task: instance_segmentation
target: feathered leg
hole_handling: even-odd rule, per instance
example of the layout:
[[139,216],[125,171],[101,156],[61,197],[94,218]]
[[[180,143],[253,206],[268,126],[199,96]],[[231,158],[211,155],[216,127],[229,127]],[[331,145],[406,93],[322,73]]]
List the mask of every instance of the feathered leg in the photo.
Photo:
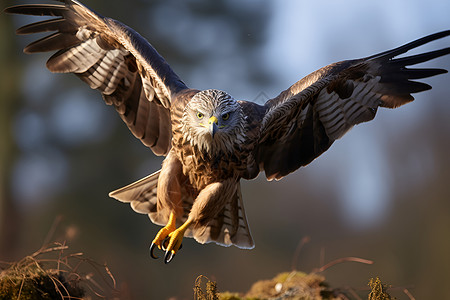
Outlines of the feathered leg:
[[164,247],[165,239],[168,238],[169,242],[165,250],[165,263],[169,263],[173,258],[181,246],[181,243],[186,232],[192,226],[194,231],[197,228],[203,228],[208,224],[213,221],[216,216],[220,213],[235,193],[238,186],[236,179],[229,179],[222,182],[217,182],[210,184],[200,191],[200,192],[195,200],[190,212],[188,218],[178,229],[174,229],[176,222],[176,216],[173,212],[169,219],[169,224],[160,231],[152,244],[151,249],[152,251],[157,245],[160,249]]
[[[165,244],[171,233],[175,231],[177,218],[181,218],[183,214],[183,208],[181,202],[181,183],[183,178],[182,171],[182,165],[173,153],[170,152],[163,163],[158,183],[157,192],[157,210],[163,214],[168,214],[168,222],[157,234],[150,247],[150,254],[152,258],[157,258],[153,252],[156,247],[163,250],[166,246]],[[179,249],[180,244],[176,247],[175,251]],[[167,249],[171,243],[170,239]],[[167,258],[167,252],[171,252],[166,250],[166,256]],[[166,263],[169,262],[165,258]]]

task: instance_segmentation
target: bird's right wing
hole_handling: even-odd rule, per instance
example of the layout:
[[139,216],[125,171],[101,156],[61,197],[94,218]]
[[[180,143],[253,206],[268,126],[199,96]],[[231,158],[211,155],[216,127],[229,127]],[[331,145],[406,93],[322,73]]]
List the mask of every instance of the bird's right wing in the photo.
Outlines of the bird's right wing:
[[148,42],[134,30],[115,20],[101,16],[75,0],[59,0],[65,4],[48,4],[18,5],[5,9],[6,13],[57,17],[24,26],[17,30],[17,34],[28,34],[44,32],[55,32],[32,43],[23,49],[25,53],[57,51],[47,62],[47,67],[51,72],[68,73],[73,73],[85,82],[92,88],[100,91],[106,103],[114,106],[133,134],[138,138],[157,155],[165,155],[171,147],[171,126],[170,113],[171,99],[174,94],[187,88],[166,62]]
[[444,69],[408,68],[409,66],[425,62],[450,53],[450,47],[425,53],[400,58],[396,57],[412,49],[433,41],[450,35],[450,30],[433,34],[391,50],[361,59],[349,60],[329,65],[312,73],[299,81],[265,104],[266,112],[261,125],[259,143],[256,158],[260,170],[264,170],[268,179],[279,179],[309,163],[328,149],[335,140],[341,137],[356,124],[372,120],[375,116],[378,107],[396,108],[413,100],[412,94],[430,89],[429,85],[415,80],[448,72]]

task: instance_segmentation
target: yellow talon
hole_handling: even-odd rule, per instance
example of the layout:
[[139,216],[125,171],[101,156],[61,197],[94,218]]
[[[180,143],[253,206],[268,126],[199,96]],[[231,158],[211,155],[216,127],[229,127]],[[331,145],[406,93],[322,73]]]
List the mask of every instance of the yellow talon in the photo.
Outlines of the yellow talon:
[[153,251],[156,245],[159,249],[161,249],[163,245],[162,244],[164,241],[169,235],[171,233],[176,229],[176,220],[175,215],[171,212],[168,223],[158,232],[152,243],[150,247],[150,256],[155,259],[159,258],[158,257],[154,255]]
[[[166,264],[170,262],[181,247],[182,242],[185,232],[191,224],[192,222],[189,218],[186,222],[177,229],[176,228],[176,219],[175,215],[171,212],[167,225],[162,228],[158,233],[152,242],[150,249],[150,256],[155,259],[159,258],[153,253],[156,246],[161,249],[165,250],[165,255],[164,260]],[[164,249],[164,243],[168,240],[167,247]]]
[[177,229],[170,233],[169,236],[170,240],[166,249],[165,257],[164,260],[166,264],[170,262],[180,248],[185,232],[190,225],[191,225],[192,221],[188,220],[186,222]]

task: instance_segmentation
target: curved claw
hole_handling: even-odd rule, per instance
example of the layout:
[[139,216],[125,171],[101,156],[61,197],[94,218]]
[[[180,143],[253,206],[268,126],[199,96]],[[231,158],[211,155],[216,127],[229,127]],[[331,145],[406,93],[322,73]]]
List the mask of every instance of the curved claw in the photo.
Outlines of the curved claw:
[[167,247],[170,241],[170,237],[168,236],[166,237],[165,237],[163,241],[161,243],[161,249],[164,251],[168,250],[167,249]]
[[[173,250],[169,251],[166,250],[165,254],[164,259],[165,264],[167,264],[171,262],[175,256],[176,253]],[[182,248],[182,244],[180,244],[180,245],[177,251],[178,251]]]
[[150,247],[150,255],[153,259],[157,259],[160,258],[153,253],[156,247],[156,244],[154,243],[152,243]]
[[166,264],[170,263],[173,259],[175,255],[176,254],[171,251],[166,251],[165,253],[164,260],[165,264]]

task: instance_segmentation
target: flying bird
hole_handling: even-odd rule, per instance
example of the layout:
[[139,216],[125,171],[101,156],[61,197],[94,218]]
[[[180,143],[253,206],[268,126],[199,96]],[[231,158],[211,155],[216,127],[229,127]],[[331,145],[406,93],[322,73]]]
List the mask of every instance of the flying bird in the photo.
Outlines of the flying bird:
[[356,124],[373,120],[379,107],[395,108],[414,100],[411,94],[431,89],[429,85],[416,80],[448,72],[441,68],[407,68],[450,53],[450,47],[420,54],[396,58],[412,49],[450,35],[450,30],[435,33],[391,50],[360,59],[342,61],[328,65],[308,75],[262,105],[247,101],[237,100],[227,93],[216,89],[200,90],[189,88],[174,72],[164,59],[147,40],[132,29],[118,21],[101,15],[74,0],[60,0],[61,4],[34,4],[13,6],[5,9],[6,13],[57,17],[27,25],[17,29],[17,34],[54,32],[24,47],[24,53],[56,51],[48,60],[46,66],[50,71],[60,73],[73,73],[92,88],[100,91],[106,104],[113,106],[133,134],[156,155],[165,157],[160,170],[136,182],[110,193],[111,197],[130,204],[136,212],[148,215],[153,223],[163,226],[151,243],[150,254],[154,259],[156,248],[163,250],[165,263],[170,262],[181,247],[183,237],[192,237],[200,243],[214,242],[225,246],[234,245],[240,248],[253,248],[254,244],[247,221],[240,188],[241,179],[254,179],[263,170],[268,180],[278,180],[313,161]]

